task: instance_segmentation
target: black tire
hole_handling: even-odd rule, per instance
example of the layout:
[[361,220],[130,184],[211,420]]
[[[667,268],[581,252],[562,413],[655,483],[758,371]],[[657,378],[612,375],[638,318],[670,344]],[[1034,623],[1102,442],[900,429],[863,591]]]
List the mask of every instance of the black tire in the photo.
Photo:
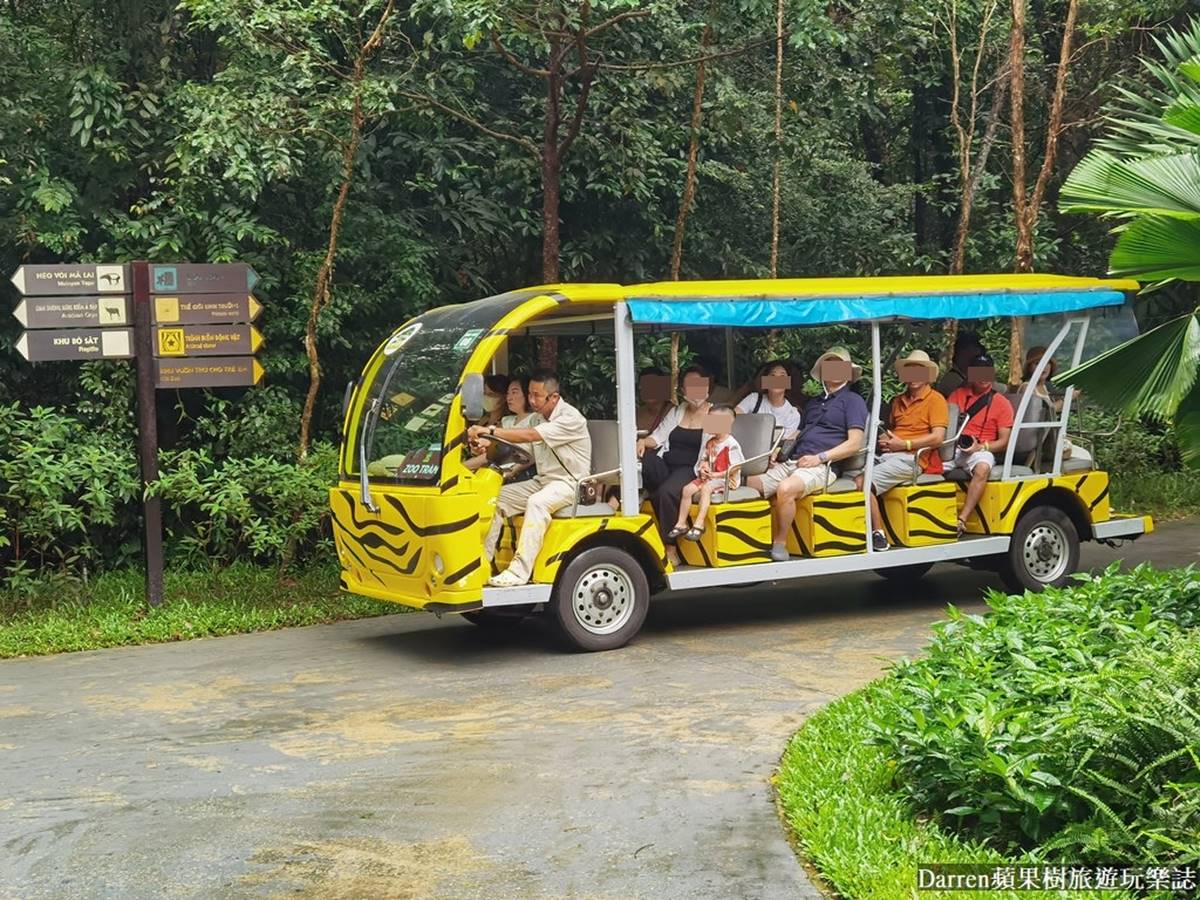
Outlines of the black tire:
[[875,570],[876,574],[889,581],[899,583],[914,583],[918,581],[933,567],[934,563],[928,562],[879,569]]
[[567,642],[575,648],[586,651],[601,651],[619,648],[633,638],[643,625],[648,609],[650,592],[646,575],[637,559],[624,550],[612,547],[595,547],[578,554],[558,575],[550,605],[559,628]]
[[1012,534],[1009,549],[999,570],[1003,582],[1011,592],[1040,591],[1048,587],[1061,587],[1068,583],[1072,574],[1077,570],[1080,556],[1080,542],[1077,529],[1069,516],[1059,508],[1048,505],[1037,505],[1021,515]]

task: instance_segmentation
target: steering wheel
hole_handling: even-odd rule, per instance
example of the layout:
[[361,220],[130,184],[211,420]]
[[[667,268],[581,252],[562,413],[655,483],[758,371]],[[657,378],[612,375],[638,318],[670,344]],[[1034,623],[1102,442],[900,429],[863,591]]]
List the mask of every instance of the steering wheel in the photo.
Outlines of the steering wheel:
[[[524,465],[533,462],[532,457],[524,446],[515,444],[493,435],[481,435],[480,439],[490,442],[486,452],[489,466],[503,472],[504,463],[514,462]],[[500,444],[509,448],[515,458],[500,460],[496,458]]]

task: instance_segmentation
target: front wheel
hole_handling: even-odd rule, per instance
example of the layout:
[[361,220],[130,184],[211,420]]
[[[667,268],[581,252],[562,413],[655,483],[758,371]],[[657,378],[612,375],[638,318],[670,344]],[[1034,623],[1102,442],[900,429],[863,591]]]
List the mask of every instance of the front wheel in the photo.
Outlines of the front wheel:
[[648,610],[650,590],[646,576],[637,560],[627,552],[613,547],[596,547],[581,552],[558,576],[551,605],[555,618],[564,636],[576,648],[587,651],[599,651],[619,648],[628,642],[641,628]]
[[1080,555],[1080,543],[1077,529],[1069,516],[1057,507],[1039,504],[1019,518],[1013,533],[1005,562],[1000,571],[1002,579],[1010,591],[1017,592],[1028,590],[1037,592],[1049,587],[1063,587],[1078,567]]

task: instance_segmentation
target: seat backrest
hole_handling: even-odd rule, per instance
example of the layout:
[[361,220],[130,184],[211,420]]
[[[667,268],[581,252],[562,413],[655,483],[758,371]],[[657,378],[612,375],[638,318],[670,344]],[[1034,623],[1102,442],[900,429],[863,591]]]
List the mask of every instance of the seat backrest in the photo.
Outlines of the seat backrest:
[[[771,448],[776,422],[775,416],[768,414],[749,414],[738,414],[734,419],[731,433],[741,447],[743,455],[748,459],[765,453]],[[742,467],[742,477],[761,474],[766,471],[771,461],[765,458]]]
[[591,440],[591,473],[605,472],[616,469],[620,466],[619,455],[618,423],[614,420],[588,420],[587,425]]
[[[1037,428],[1022,428],[1018,434],[1015,444],[1015,457],[1022,460],[1035,450],[1040,444],[1048,429],[1044,427]],[[1036,394],[1032,395],[1023,421],[1048,421],[1049,409],[1043,398]],[[1012,405],[1015,413],[1019,407],[1023,392],[1018,392],[1012,396]]]
[[942,445],[938,451],[943,461],[951,461],[954,457],[956,445],[953,440],[961,423],[961,413],[957,404],[949,403],[948,408],[948,422],[945,439],[950,442]]

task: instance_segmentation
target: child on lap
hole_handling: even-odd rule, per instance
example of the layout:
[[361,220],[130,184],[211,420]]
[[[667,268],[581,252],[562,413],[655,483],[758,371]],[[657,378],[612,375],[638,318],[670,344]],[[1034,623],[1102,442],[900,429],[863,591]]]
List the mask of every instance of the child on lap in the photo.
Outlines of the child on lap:
[[[744,461],[744,455],[736,439],[730,434],[734,414],[731,406],[715,405],[705,417],[704,424],[706,434],[695,468],[698,477],[683,487],[679,515],[676,526],[667,534],[668,539],[682,538],[698,542],[704,529],[707,512],[712,498],[724,494],[727,481],[731,490],[740,485],[740,466]],[[696,519],[690,529],[687,524],[689,509],[698,495],[698,509]]]

